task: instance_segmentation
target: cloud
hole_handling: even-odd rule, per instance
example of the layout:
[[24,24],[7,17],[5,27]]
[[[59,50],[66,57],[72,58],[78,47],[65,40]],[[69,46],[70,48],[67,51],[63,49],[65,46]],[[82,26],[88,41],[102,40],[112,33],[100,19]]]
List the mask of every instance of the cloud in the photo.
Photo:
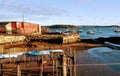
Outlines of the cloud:
[[[8,9],[5,10],[9,10],[10,12],[14,12],[18,13],[16,12],[28,14],[44,15],[52,16],[61,15],[65,14],[66,10],[53,7],[52,7],[49,5],[41,3],[36,3],[28,2],[18,1],[20,2],[13,0],[11,1],[13,2],[9,2],[12,0],[7,0],[3,1],[2,5]],[[28,0],[24,0],[26,1]]]
[[24,14],[26,22],[27,21],[31,21],[29,20],[34,21],[43,21],[50,20],[48,19],[56,16],[57,16],[57,17],[66,15],[67,11],[63,9],[55,7],[52,7],[51,5],[43,3],[35,2],[29,2],[29,0],[19,1],[21,0],[4,0],[2,3],[2,8],[0,10],[0,20],[17,20],[21,21],[22,19],[22,15]]
[[2,0],[1,6],[2,8],[9,7],[9,5],[13,4],[11,3],[15,1],[13,0]]

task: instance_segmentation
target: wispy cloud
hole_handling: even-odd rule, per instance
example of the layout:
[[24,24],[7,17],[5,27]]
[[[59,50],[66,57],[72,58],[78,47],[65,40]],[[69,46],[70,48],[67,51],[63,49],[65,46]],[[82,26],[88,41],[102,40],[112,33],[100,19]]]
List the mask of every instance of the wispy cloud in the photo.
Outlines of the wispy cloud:
[[[9,2],[12,0],[4,0],[2,4],[2,6],[8,8],[5,10],[8,10],[12,12],[16,12],[30,14],[45,15],[49,15],[49,16],[53,15],[51,16],[56,15],[61,15],[65,13],[66,11],[65,10],[53,7],[52,7],[49,5],[41,3],[34,3],[30,2],[18,1],[20,2],[13,0],[11,1],[13,2]],[[28,0],[24,0],[26,1]]]
[[[58,9],[60,8],[53,7],[47,4],[36,2],[33,3],[28,0],[21,1],[19,0],[3,0],[1,5],[2,7],[0,11],[0,16],[1,14],[0,20],[6,20],[4,19],[9,20],[21,20],[22,15],[24,14],[26,18],[26,20],[34,20],[32,19],[37,20],[46,20],[50,18],[48,17],[59,16],[64,15],[67,11],[63,9]],[[8,12],[10,13],[6,14],[4,13],[5,11],[6,13]],[[4,11],[3,13],[2,12],[3,11]]]
[[3,7],[7,6],[10,2],[10,0],[2,0],[1,6]]

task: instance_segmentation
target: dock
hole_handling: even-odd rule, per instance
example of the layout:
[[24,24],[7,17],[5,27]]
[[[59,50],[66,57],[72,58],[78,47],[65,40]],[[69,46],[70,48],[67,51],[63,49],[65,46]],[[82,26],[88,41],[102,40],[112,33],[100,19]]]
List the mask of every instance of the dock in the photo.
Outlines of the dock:
[[115,43],[105,42],[104,45],[113,49],[116,49],[120,50],[120,45],[114,44]]
[[55,52],[55,50],[51,51],[53,50],[44,50],[48,52],[46,54],[44,51],[44,55],[42,51],[42,54],[40,50],[38,50],[36,51],[41,53],[39,55],[35,54],[35,53],[30,55],[30,52],[24,53],[21,55],[19,55],[16,57],[1,58],[0,61],[0,75],[5,76],[15,75],[16,76],[75,76],[75,72],[76,68],[72,65],[75,65],[76,63],[75,51],[64,51],[62,52],[58,50],[60,52]]

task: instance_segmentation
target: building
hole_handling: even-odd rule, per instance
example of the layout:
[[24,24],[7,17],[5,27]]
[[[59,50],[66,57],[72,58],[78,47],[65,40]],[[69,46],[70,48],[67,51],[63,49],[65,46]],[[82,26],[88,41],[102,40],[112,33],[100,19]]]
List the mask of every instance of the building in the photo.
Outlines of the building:
[[31,23],[27,22],[0,22],[0,33],[14,34],[21,34],[26,35],[34,33],[38,33],[41,34],[41,26],[38,24]]

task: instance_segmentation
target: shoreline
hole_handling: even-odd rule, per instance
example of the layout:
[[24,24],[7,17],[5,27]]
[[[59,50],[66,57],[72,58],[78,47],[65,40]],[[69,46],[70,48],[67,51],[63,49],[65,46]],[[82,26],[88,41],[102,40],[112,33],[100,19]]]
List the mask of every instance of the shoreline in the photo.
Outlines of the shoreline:
[[84,42],[96,44],[104,44],[104,42],[109,42],[117,44],[120,44],[120,37],[116,36],[117,37],[102,37],[90,39],[81,39],[81,42]]

